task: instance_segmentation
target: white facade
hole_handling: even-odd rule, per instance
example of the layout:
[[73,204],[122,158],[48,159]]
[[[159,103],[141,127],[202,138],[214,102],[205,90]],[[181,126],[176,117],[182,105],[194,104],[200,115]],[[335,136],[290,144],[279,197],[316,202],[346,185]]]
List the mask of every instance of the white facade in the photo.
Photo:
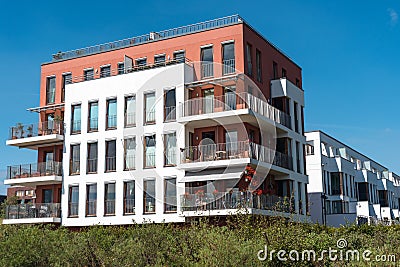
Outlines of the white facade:
[[306,157],[307,173],[310,179],[309,190],[310,208],[311,218],[314,222],[325,223],[329,225],[337,226],[355,222],[357,218],[361,222],[368,222],[380,220],[384,221],[391,222],[399,217],[399,177],[391,172],[385,167],[356,151],[332,137],[320,131],[306,132],[307,144],[307,159]]

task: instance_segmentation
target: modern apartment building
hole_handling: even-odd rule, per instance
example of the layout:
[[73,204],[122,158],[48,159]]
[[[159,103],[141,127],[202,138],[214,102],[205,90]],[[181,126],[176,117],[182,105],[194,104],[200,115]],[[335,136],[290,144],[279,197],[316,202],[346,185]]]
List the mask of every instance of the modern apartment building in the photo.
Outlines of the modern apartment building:
[[133,222],[183,222],[199,216],[225,216],[243,209],[254,214],[293,216],[300,220],[306,220],[308,179],[305,168],[304,103],[301,68],[237,15],[226,17],[95,46],[54,54],[51,62],[41,64],[40,106],[29,110],[39,113],[39,123],[12,127],[7,145],[38,150],[38,161],[34,164],[9,166],[7,184],[13,186],[26,186],[34,189],[35,197],[32,202],[8,207],[5,223],[60,223],[66,226],[83,226],[97,224],[129,224]]
[[312,221],[334,226],[344,225],[348,223],[380,223],[391,224],[398,221],[399,217],[400,193],[400,177],[382,165],[321,131],[306,132],[307,143],[306,148],[307,171],[310,181],[309,189],[310,213]]

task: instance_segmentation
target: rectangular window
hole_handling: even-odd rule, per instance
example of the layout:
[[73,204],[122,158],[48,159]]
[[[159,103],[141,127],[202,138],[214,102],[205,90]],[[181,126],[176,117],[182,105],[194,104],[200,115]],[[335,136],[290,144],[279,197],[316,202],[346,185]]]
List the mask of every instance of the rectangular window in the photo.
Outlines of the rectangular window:
[[70,150],[70,175],[75,175],[80,173],[80,145],[78,144],[74,144],[76,145],[71,145]]
[[136,97],[134,96],[126,96],[125,99],[125,127],[131,127],[135,126],[136,122]]
[[90,102],[88,108],[88,132],[98,131],[98,102]]
[[282,68],[282,78],[286,78],[287,76],[287,72],[285,68]]
[[71,186],[69,187],[68,204],[68,216],[71,217],[78,217],[79,203],[79,186]]
[[108,99],[107,101],[107,105],[106,124],[106,130],[112,129],[116,129],[117,127],[117,100],[115,99]]
[[65,100],[65,89],[66,85],[71,84],[72,82],[72,74],[70,73],[66,74],[63,74],[62,77],[62,90],[61,101],[64,102]]
[[343,174],[339,172],[333,172],[329,175],[331,175],[331,194],[334,195],[339,195],[343,194],[343,189],[342,191],[343,183]]
[[227,131],[225,136],[226,142],[226,154],[222,152],[221,153],[217,153],[217,158],[221,158],[219,159],[225,158],[229,159],[239,157],[238,144],[238,135],[237,131]]
[[183,63],[185,60],[185,51],[176,51],[175,53],[174,51],[173,57],[175,61],[179,63]]
[[71,110],[72,114],[71,115],[71,134],[77,134],[81,132],[81,105],[79,104],[77,105],[72,105]]
[[93,143],[88,143],[87,160],[87,173],[97,173],[98,159],[98,146],[97,142]]
[[225,102],[224,108],[227,110],[236,110],[237,100],[236,90],[236,86],[227,86],[224,88]]
[[213,48],[212,46],[209,46],[201,48],[201,56],[200,54],[201,62],[201,76],[202,78],[207,77],[213,77]]
[[106,66],[100,67],[100,78],[102,78],[111,76],[111,66],[110,65]]
[[158,55],[154,56],[154,64],[164,64],[165,62],[165,54],[161,55]]
[[230,42],[232,43],[226,43],[222,45],[223,61],[223,75],[235,73],[235,57],[234,46],[234,42]]
[[124,183],[124,214],[135,214],[135,181],[127,181],[125,182]]
[[142,67],[147,65],[147,58],[139,58],[141,59],[136,59],[136,64],[138,67]]
[[56,85],[56,77],[54,76],[52,77],[47,77],[46,86],[46,102],[47,104],[51,104],[55,103],[55,99]]
[[150,135],[144,137],[144,153],[145,151],[144,166],[146,168],[151,168],[155,167],[156,146],[156,135]]
[[273,79],[277,79],[278,77],[278,66],[276,62],[273,62]]
[[34,196],[34,190],[25,190],[25,196],[31,197]]
[[176,156],[177,144],[176,134],[175,132],[173,133],[169,133],[164,135],[164,151],[165,155],[164,160],[164,165],[167,166],[175,166],[177,163],[177,154]]
[[105,171],[108,172],[112,172],[116,170],[116,140],[108,140],[110,141],[106,141],[106,148],[105,163],[106,161],[105,167]]
[[118,63],[117,66],[118,71],[118,75],[124,74],[125,73],[124,64],[125,63],[120,62],[122,63]]
[[145,114],[144,112],[145,119],[144,117],[145,124],[154,124],[155,122],[155,94],[154,92],[152,93],[147,93],[144,95],[145,109]]
[[344,213],[343,206],[343,202],[341,201],[332,201],[332,213],[335,214],[340,214]]
[[134,137],[133,137],[125,139],[125,140],[124,146],[125,150],[124,160],[125,158],[124,170],[133,170],[135,169],[136,151],[136,138]]
[[104,206],[104,214],[107,215],[115,215],[115,183],[106,183],[105,186]]
[[169,89],[171,90],[166,90],[164,93],[164,120],[165,122],[170,121],[174,121],[176,118],[176,102],[175,89]]
[[252,46],[250,44],[246,44],[246,54],[247,70],[247,74],[250,76],[252,76]]
[[299,132],[299,127],[298,112],[298,103],[296,102],[294,102],[294,116],[295,126],[295,130],[298,134]]
[[18,197],[23,197],[24,195],[24,191],[23,190],[19,190],[15,192],[15,195]]
[[257,48],[256,51],[256,62],[257,80],[258,82],[262,82],[262,67],[261,50],[260,52]]
[[301,163],[300,158],[301,160],[300,153],[300,144],[297,140],[296,143],[296,158],[297,172],[300,173],[301,173],[301,166],[300,161]]
[[304,125],[304,107],[302,106],[300,107],[301,115],[301,123],[302,135],[304,135],[305,128]]
[[86,81],[93,80],[94,78],[94,70],[92,69],[86,69],[88,70],[84,70],[84,80]]
[[143,197],[144,213],[154,213],[156,212],[155,201],[155,180],[145,180],[144,182],[143,193]]
[[87,185],[86,192],[86,216],[96,216],[97,202],[97,184],[89,184],[91,185]]
[[168,213],[171,212],[177,212],[177,199],[176,194],[177,196],[176,185],[176,178],[166,178],[164,181],[164,212]]
[[53,201],[53,190],[51,189],[43,189],[42,192],[42,196],[43,198],[42,203],[52,203]]

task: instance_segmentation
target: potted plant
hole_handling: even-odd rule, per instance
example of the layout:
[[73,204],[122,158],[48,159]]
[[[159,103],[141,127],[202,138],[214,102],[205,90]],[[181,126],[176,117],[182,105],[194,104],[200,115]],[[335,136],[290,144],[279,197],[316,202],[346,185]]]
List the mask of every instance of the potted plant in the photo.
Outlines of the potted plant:
[[23,138],[24,132],[25,134],[24,129],[24,125],[21,123],[17,123],[16,126],[16,128],[20,136],[18,137]]
[[27,128],[28,134],[27,135],[28,137],[32,137],[33,135],[33,125],[29,125]]

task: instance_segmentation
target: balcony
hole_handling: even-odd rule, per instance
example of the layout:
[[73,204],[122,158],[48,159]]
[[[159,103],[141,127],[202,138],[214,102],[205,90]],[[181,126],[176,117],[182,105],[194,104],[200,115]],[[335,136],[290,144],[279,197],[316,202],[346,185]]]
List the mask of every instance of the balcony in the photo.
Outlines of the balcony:
[[7,166],[7,178],[4,182],[5,185],[9,185],[13,186],[16,185],[32,187],[40,185],[58,184],[62,182],[62,162],[49,161],[51,162],[46,162],[20,165],[12,166]]
[[[200,97],[187,100],[181,106],[181,116],[186,118],[182,118],[180,122],[188,122],[196,119],[192,116],[204,115],[219,116],[236,116],[239,114],[249,114],[251,111],[288,128],[291,129],[291,116],[272,106],[263,100],[246,92],[237,94],[227,94],[220,96],[215,96],[210,98],[204,97]],[[204,116],[197,118],[197,120],[203,120]],[[221,113],[223,112],[230,112],[228,113]]]
[[213,62],[202,62],[201,65],[201,78],[209,78],[214,76],[214,66]]
[[235,67],[235,59],[229,59],[227,60],[223,60],[223,67],[222,74],[225,75],[234,74],[236,70]]
[[4,219],[3,224],[18,224],[25,223],[29,224],[36,223],[61,223],[61,207],[60,203],[37,203],[33,204],[29,203],[30,204],[8,205],[6,208],[5,221]]
[[180,167],[184,169],[188,168],[189,169],[193,168],[193,163],[216,162],[225,160],[248,159],[252,159],[269,164],[284,168],[289,170],[293,170],[293,160],[291,156],[279,152],[267,147],[247,141],[238,141],[240,142],[228,143],[222,143],[192,146],[181,149],[181,163]]
[[64,134],[63,122],[55,121],[48,121],[35,124],[26,124],[26,125],[18,123],[17,125],[10,128],[10,132],[9,137],[6,143],[7,145],[20,147],[21,148],[27,148],[36,149],[40,146],[62,144],[64,139],[63,132]]

